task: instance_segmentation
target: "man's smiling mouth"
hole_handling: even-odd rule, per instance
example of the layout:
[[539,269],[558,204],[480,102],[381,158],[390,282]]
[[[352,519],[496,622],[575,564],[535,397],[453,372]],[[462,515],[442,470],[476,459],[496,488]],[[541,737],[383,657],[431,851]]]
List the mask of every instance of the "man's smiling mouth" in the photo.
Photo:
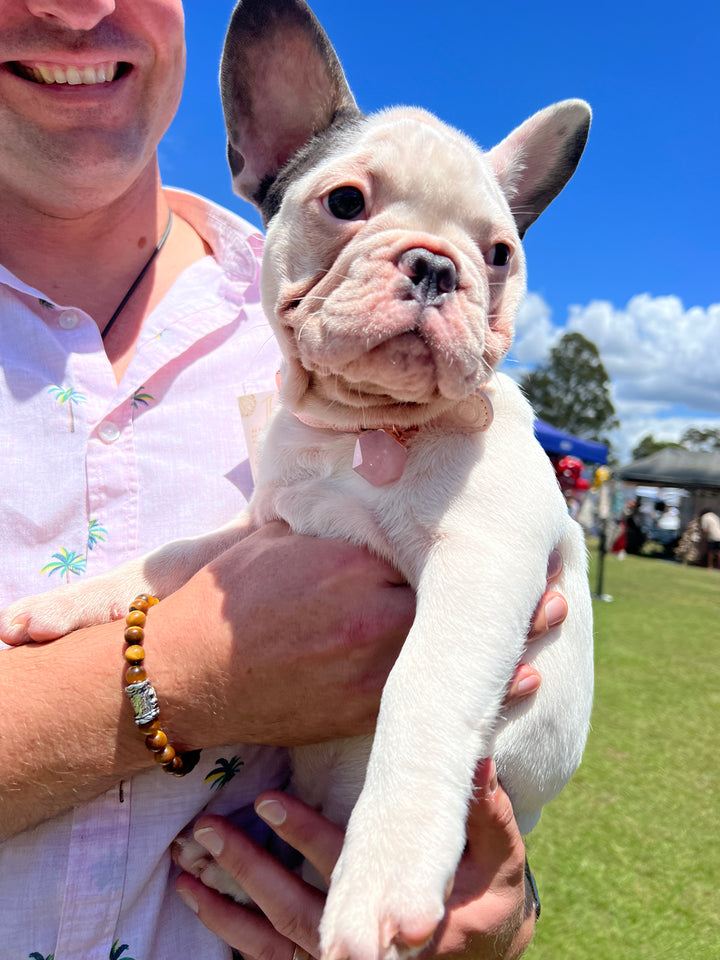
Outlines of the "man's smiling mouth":
[[81,65],[70,65],[53,62],[25,62],[16,61],[8,63],[9,69],[16,75],[30,81],[45,85],[59,84],[76,85],[92,85],[110,82],[126,74],[131,68],[131,64],[123,62],[111,61]]

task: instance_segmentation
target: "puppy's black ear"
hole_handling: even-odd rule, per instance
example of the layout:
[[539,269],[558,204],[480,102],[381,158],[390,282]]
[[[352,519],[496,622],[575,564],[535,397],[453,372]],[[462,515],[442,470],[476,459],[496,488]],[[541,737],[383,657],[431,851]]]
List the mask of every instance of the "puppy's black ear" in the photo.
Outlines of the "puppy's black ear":
[[286,162],[315,135],[327,129],[341,118],[359,114],[338,59],[326,35],[306,3],[301,0],[240,0],[233,12],[225,42],[220,71],[221,95],[228,137],[228,154],[235,192],[260,207],[273,179]]
[[488,153],[488,157],[509,203],[521,238],[538,216],[561,191],[572,176],[583,152],[590,128],[591,112],[589,105],[581,100],[567,100],[546,108],[531,117]]

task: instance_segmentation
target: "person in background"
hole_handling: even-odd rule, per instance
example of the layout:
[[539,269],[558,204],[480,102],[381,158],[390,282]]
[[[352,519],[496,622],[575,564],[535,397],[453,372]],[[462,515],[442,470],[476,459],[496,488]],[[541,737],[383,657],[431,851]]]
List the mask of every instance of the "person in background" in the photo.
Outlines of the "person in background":
[[720,568],[720,517],[712,511],[708,510],[701,514],[699,519],[700,527],[706,547],[707,567],[711,570],[716,564]]

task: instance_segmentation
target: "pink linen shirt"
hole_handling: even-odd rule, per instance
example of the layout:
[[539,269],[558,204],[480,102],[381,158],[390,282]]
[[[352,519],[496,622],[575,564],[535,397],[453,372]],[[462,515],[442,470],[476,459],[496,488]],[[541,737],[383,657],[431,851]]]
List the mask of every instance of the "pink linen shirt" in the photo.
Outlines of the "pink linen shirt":
[[[0,586],[0,604],[105,571],[176,537],[194,535],[224,523],[244,507],[253,485],[238,407],[239,396],[273,388],[280,355],[258,302],[260,236],[249,224],[198,197],[167,190],[172,210],[190,222],[215,252],[187,268],[146,321],[131,363],[118,387],[94,320],[76,306],[55,304],[0,266],[0,546],[4,560]],[[174,836],[202,811],[241,811],[240,820],[253,819],[251,803],[261,788],[280,785],[288,775],[282,750],[236,744],[204,752],[196,770],[181,780],[154,770],[0,845],[0,960],[178,960],[228,960],[230,949],[205,929],[174,892],[169,846]],[[118,650],[118,683],[122,682],[121,654]]]

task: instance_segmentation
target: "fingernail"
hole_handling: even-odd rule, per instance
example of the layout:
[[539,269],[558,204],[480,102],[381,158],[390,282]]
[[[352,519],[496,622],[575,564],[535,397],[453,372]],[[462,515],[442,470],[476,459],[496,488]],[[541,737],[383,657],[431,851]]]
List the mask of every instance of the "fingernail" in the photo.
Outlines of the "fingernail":
[[207,850],[215,857],[219,856],[222,852],[224,845],[224,841],[216,831],[210,828],[203,828],[198,830],[194,831],[194,838]]
[[550,555],[547,570],[547,579],[551,580],[557,577],[561,572],[563,565],[562,557],[558,550],[553,550]]
[[535,692],[539,689],[541,681],[539,674],[531,674],[519,680],[516,688],[518,695],[525,696],[529,695]]
[[488,758],[482,761],[484,777],[480,782],[480,788],[484,797],[492,797],[497,792],[498,786],[498,780],[496,766],[494,760]]
[[287,813],[283,805],[278,800],[263,800],[256,807],[257,814],[266,822],[272,826],[280,826],[285,822]]
[[199,904],[191,894],[186,889],[177,889],[178,895],[183,901],[195,914],[199,914]]
[[491,764],[489,776],[486,788],[486,792],[489,797],[494,796],[498,789],[499,784],[498,779],[496,766],[494,761],[491,761]]
[[550,598],[546,606],[546,614],[547,622],[550,627],[556,626],[563,621],[566,615],[566,601],[562,598],[558,596]]

